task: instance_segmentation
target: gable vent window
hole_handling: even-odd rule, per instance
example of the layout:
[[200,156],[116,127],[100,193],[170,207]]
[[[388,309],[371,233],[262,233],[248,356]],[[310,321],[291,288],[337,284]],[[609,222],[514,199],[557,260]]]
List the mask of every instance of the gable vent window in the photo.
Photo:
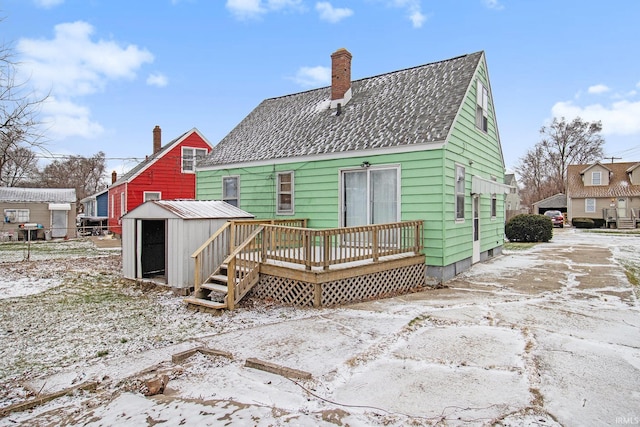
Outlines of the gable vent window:
[[480,81],[477,81],[476,106],[476,127],[482,131],[487,132],[488,128],[488,121],[487,117],[488,105],[488,91]]

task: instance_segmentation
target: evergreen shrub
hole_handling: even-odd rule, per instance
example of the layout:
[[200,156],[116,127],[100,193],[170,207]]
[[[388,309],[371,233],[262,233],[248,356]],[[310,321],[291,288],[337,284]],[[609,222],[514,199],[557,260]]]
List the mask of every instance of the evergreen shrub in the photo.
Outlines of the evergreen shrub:
[[507,223],[505,227],[505,233],[508,240],[512,242],[547,242],[551,239],[553,232],[553,225],[551,219],[547,216],[536,214],[518,214],[511,218]]
[[595,222],[593,219],[589,218],[583,218],[577,217],[579,218],[573,218],[572,221],[572,225],[576,228],[594,228],[595,226]]

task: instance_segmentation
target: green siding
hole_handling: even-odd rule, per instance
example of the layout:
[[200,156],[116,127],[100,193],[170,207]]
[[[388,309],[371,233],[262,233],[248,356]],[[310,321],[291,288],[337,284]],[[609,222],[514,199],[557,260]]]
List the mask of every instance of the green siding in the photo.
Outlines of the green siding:
[[[443,149],[439,149],[382,155],[363,155],[359,157],[278,164],[266,166],[244,167],[213,171],[197,171],[197,199],[220,199],[222,176],[240,175],[240,207],[260,218],[288,218],[276,214],[276,172],[294,171],[294,198],[295,214],[288,217],[307,218],[311,228],[331,228],[340,226],[340,171],[346,169],[358,169],[363,161],[369,161],[373,167],[401,165],[401,220],[424,220],[424,240],[426,264],[432,266],[446,266],[472,257],[472,207],[471,184],[473,174],[489,180],[493,176],[500,183],[504,182],[504,169],[491,95],[489,91],[488,129],[486,133],[475,127],[476,95],[476,78],[489,88],[486,64],[482,62],[469,88],[464,102]],[[504,194],[497,194],[497,217],[490,218],[491,195],[483,194],[480,199],[481,252],[502,245],[504,230]],[[455,164],[464,165],[466,174],[465,221],[455,221]]]

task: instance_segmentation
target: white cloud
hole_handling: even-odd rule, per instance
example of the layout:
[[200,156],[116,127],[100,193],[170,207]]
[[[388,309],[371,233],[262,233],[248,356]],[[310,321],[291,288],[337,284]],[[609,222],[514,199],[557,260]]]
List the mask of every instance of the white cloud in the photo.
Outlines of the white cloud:
[[601,94],[610,91],[609,87],[605,85],[601,84],[597,84],[597,85],[590,86],[588,89],[588,93],[591,94]]
[[353,15],[353,10],[346,8],[335,8],[328,2],[317,2],[316,5],[316,9],[320,15],[320,19],[333,23],[336,23],[343,19]]
[[54,96],[50,96],[43,104],[42,108],[43,120],[44,124],[48,127],[47,135],[52,139],[62,139],[71,136],[78,136],[88,138],[92,138],[101,134],[105,131],[101,125],[90,118],[91,114],[89,109],[68,100],[59,100]]
[[310,87],[315,87],[327,85],[331,82],[331,69],[327,67],[318,66],[314,67],[301,67],[298,71],[293,79],[295,82],[303,86]]
[[601,121],[603,125],[602,135],[632,135],[636,134],[640,135],[640,101],[634,102],[623,100],[624,101],[615,102],[608,106],[604,106],[600,104],[594,104],[583,107],[576,105],[571,101],[556,103],[552,108],[552,113],[554,117],[564,117],[569,120],[578,117],[586,121]]
[[65,0],[34,0],[34,2],[38,7],[47,8],[51,8],[59,5],[65,2],[63,1]]
[[[91,40],[94,29],[90,24],[81,21],[65,23],[54,26],[54,39],[20,39],[17,45],[17,51],[22,55],[21,64],[21,71],[26,73],[35,90],[40,93],[51,93],[54,99],[47,106],[47,113],[52,125],[51,132],[69,136],[74,135],[92,135],[103,130],[99,125],[89,120],[90,111],[83,107],[76,106],[77,98],[87,96],[104,90],[110,81],[124,79],[131,80],[135,78],[137,72],[144,64],[153,62],[154,58],[151,53],[134,45],[121,46],[115,41],[100,40],[96,41]],[[61,110],[56,114],[55,109]]]
[[153,73],[148,76],[146,81],[147,85],[160,87],[164,87],[167,86],[168,82],[168,78],[163,74],[159,73]]
[[505,9],[504,8],[504,7],[500,2],[499,0],[483,0],[485,5],[490,9],[499,10]]
[[302,0],[227,0],[226,4],[226,8],[239,19],[256,18],[269,12],[277,11],[285,9],[302,9]]
[[422,13],[421,8],[421,2],[418,0],[392,0],[387,2],[391,6],[406,9],[408,13],[408,17],[412,24],[414,28],[420,28],[424,23],[427,19],[426,15]]

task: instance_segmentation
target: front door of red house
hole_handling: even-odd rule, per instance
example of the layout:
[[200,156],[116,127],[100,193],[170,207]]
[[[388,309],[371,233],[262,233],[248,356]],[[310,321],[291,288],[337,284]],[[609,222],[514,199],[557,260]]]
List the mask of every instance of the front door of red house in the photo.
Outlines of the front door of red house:
[[166,275],[165,265],[166,255],[166,242],[165,220],[140,220],[138,223],[142,229],[138,236],[141,240],[139,245],[140,251],[140,277],[145,278],[161,277]]

